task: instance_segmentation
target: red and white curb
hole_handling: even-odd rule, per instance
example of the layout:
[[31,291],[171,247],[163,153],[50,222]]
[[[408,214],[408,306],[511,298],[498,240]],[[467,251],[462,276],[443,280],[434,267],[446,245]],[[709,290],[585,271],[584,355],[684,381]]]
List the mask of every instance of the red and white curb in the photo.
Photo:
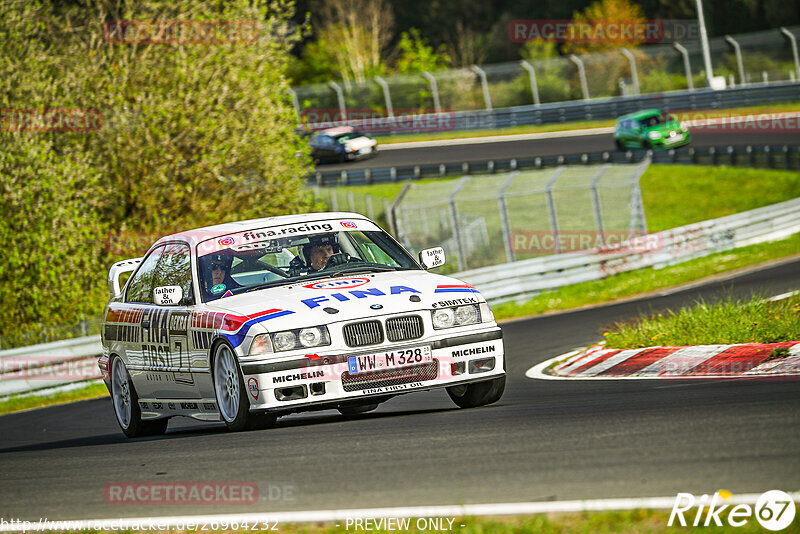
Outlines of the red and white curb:
[[[800,340],[782,343],[761,344],[710,345],[679,347],[663,347],[659,346],[633,349],[606,349],[602,343],[586,348],[578,349],[545,361],[526,371],[526,377],[552,380],[603,379],[734,378],[749,377],[800,376]],[[788,355],[773,356],[775,349],[788,349]]]

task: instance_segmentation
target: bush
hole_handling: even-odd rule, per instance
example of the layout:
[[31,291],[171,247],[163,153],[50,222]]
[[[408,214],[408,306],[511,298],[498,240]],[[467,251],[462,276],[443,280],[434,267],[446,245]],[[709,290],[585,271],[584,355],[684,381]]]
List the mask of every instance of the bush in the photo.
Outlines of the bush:
[[[161,236],[177,230],[240,219],[300,212],[313,206],[311,197],[304,189],[304,176],[311,170],[308,158],[294,156],[308,147],[293,134],[295,119],[285,77],[290,47],[296,36],[287,26],[292,6],[281,0],[254,2],[243,0],[219,3],[141,1],[116,8],[101,0],[91,0],[82,5],[58,6],[39,1],[5,3],[0,12],[0,108],[42,111],[54,108],[94,108],[102,117],[102,127],[96,131],[67,133],[0,124],[3,214],[0,234],[15,244],[4,248],[0,264],[0,303],[7,317],[0,337],[38,322],[44,327],[76,321],[83,315],[99,315],[105,295],[105,275],[109,264],[124,257],[140,257],[152,240],[119,241],[109,248],[108,231],[125,235]],[[109,20],[172,21],[252,21],[258,25],[257,39],[248,42],[131,44],[104,40],[104,23]]]

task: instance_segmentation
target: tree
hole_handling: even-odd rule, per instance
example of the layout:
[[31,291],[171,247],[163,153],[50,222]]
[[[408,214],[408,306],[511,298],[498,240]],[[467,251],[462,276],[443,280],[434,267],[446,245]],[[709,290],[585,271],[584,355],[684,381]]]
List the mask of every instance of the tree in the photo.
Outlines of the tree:
[[320,6],[318,21],[319,26],[318,35],[319,41],[327,45],[326,53],[332,53],[335,69],[341,79],[346,82],[355,81],[362,82],[368,78],[382,74],[385,69],[383,55],[392,37],[392,30],[394,22],[391,9],[385,0],[328,0]]
[[428,44],[426,40],[421,37],[417,29],[413,28],[408,32],[403,32],[397,48],[399,56],[395,63],[395,69],[398,73],[405,74],[415,74],[427,71],[432,71],[441,70],[449,67],[450,63],[450,59],[444,50],[444,46],[442,44],[436,52],[433,47]]
[[[603,38],[603,30],[608,27],[608,22],[619,22],[631,25],[646,22],[644,14],[640,6],[628,0],[598,0],[589,5],[583,12],[575,12],[573,16],[573,22],[578,39],[566,43],[564,47],[565,52],[578,54],[616,49],[623,47],[637,46],[642,43],[643,39],[631,38]],[[579,30],[580,25],[587,25],[598,30],[597,36],[588,41],[582,39]]]
[[[3,145],[0,182],[3,213],[16,215],[0,219],[0,234],[17,245],[5,248],[0,259],[0,303],[7,317],[4,328],[24,329],[33,322],[68,322],[87,310],[84,301],[98,315],[105,292],[105,270],[113,260],[141,255],[151,242],[133,240],[130,247],[107,249],[111,234],[164,235],[179,230],[232,220],[300,212],[313,207],[303,179],[311,169],[308,158],[294,155],[308,148],[293,132],[296,122],[285,75],[290,50],[298,32],[287,24],[293,6],[284,0],[233,0],[222,3],[147,0],[121,4],[95,0],[65,6],[34,0],[2,4],[0,13],[0,109],[41,115],[53,109],[96,109],[102,118],[97,129],[70,132],[11,125],[10,118],[0,125],[0,141]],[[106,21],[135,21],[153,34],[174,37],[164,40],[139,41],[135,32],[111,34]],[[207,40],[197,28],[212,30]]]

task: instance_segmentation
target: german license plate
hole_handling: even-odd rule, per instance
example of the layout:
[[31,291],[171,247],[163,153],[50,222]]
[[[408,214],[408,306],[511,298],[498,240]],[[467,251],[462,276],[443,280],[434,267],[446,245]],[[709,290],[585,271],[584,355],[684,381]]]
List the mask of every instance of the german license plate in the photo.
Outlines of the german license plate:
[[427,345],[425,346],[395,350],[372,354],[353,356],[348,356],[348,369],[350,374],[356,374],[368,372],[372,372],[402,367],[427,363],[432,361],[431,347]]

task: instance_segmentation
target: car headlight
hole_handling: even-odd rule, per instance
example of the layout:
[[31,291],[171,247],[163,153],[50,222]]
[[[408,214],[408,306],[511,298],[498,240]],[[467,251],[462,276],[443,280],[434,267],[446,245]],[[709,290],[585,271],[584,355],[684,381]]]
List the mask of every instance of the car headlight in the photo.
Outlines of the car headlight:
[[285,351],[300,348],[308,348],[327,345],[331,343],[329,332],[325,326],[318,326],[266,334],[257,335],[252,342],[249,354],[254,355]]
[[271,336],[268,334],[259,334],[254,338],[250,348],[249,355],[254,355],[265,354],[274,352],[273,349]]
[[473,324],[481,322],[481,313],[478,305],[467,305],[455,307],[441,308],[432,311],[432,322],[435,329],[442,329]]
[[276,352],[290,350],[297,346],[296,334],[290,330],[286,332],[280,332],[273,335],[273,344]]
[[653,140],[659,139],[662,136],[660,132],[654,131],[652,131],[648,133],[648,137]]
[[310,328],[305,328],[299,331],[298,336],[300,343],[303,347],[309,347],[320,346],[323,336],[321,329],[316,327]]
[[440,308],[432,312],[432,321],[435,329],[441,329],[453,327],[455,324],[455,314],[452,308]]

